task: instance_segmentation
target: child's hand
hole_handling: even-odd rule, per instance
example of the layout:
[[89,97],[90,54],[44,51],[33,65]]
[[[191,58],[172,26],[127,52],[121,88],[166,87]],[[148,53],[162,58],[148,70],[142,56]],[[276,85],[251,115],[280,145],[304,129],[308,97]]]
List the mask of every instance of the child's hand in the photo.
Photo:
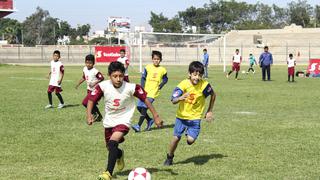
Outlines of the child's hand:
[[61,80],[58,80],[58,85],[62,84],[61,83]]
[[87,123],[88,125],[92,125],[92,124],[94,121],[93,115],[91,114],[89,115],[87,115]]
[[213,115],[213,113],[211,112],[207,112],[205,118],[206,121],[208,122],[212,122],[214,120]]
[[159,116],[155,116],[157,117],[154,117],[154,121],[157,127],[160,128],[162,127],[163,123],[163,122]]

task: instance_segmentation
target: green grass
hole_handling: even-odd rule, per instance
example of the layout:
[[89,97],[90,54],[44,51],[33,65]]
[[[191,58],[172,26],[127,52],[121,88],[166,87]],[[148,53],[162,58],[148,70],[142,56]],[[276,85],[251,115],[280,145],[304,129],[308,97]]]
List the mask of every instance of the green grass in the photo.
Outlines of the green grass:
[[[150,171],[153,179],[305,179],[320,179],[320,155],[319,157],[320,141],[319,95],[320,79],[304,78],[296,78],[297,83],[287,83],[286,66],[272,66],[272,82],[262,82],[259,69],[255,75],[240,74],[240,80],[234,81],[234,73],[230,79],[226,79],[219,66],[210,67],[209,81],[213,86],[217,94],[217,99],[214,109],[215,121],[211,123],[203,122],[200,136],[194,145],[188,146],[183,138],[179,145],[175,155],[175,165],[168,167],[163,166],[169,142],[172,137],[176,106],[170,103],[170,96],[173,89],[179,82],[186,77],[186,67],[168,66],[169,81],[154,104],[165,123],[165,128],[149,132],[135,133],[131,131],[126,137],[126,141],[119,146],[125,150],[125,155],[126,166],[123,172],[115,173],[117,179],[125,179],[133,167],[145,167]],[[104,142],[103,129],[101,123],[96,123],[90,127],[86,125],[85,110],[80,104],[86,93],[84,83],[79,90],[73,89],[82,74],[82,67],[66,67],[66,72],[63,84],[63,96],[68,107],[61,110],[55,109],[45,110],[44,106],[48,103],[46,93],[48,82],[45,77],[50,67],[0,66],[0,95],[1,99],[0,110],[0,179],[95,179],[104,169],[107,153]],[[139,82],[138,74],[135,67],[130,73],[132,82]],[[138,115],[136,111],[132,121],[137,122]],[[54,105],[58,104],[56,95],[53,95]],[[106,72],[106,67],[98,66],[101,71]],[[103,109],[102,101],[99,106]]]

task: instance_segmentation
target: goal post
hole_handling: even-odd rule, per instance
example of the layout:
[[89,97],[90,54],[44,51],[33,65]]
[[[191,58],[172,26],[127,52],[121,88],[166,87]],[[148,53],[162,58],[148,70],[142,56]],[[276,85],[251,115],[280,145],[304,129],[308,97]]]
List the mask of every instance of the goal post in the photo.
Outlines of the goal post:
[[209,64],[219,64],[223,65],[223,71],[226,72],[226,38],[224,34],[202,34],[180,33],[167,33],[145,32],[139,32],[139,71],[142,72],[144,62],[150,61],[151,53],[152,50],[158,50],[162,52],[164,61],[163,64],[175,64],[177,65],[182,64],[186,65],[195,60],[202,61],[202,50],[207,49],[210,57]]

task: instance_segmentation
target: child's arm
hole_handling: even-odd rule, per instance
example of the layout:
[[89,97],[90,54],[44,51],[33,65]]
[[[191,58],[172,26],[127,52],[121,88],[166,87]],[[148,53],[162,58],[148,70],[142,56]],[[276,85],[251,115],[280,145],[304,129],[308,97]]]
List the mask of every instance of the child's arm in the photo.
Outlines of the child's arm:
[[99,83],[103,81],[104,79],[103,75],[99,72],[96,74],[96,77],[98,80],[90,84],[89,83],[89,87],[93,88],[94,87]]
[[51,70],[46,77],[48,78],[46,79],[49,79],[51,74]]
[[207,112],[205,116],[205,121],[206,119],[209,123],[210,122],[214,119],[213,117],[213,113],[212,111],[216,97],[216,95],[214,91],[211,95],[209,106]]
[[161,88],[168,82],[168,78],[166,73],[164,76],[163,74],[162,81],[159,86],[159,89],[163,89]]
[[60,66],[60,73],[59,71],[60,75],[60,79],[58,81],[59,86],[62,82],[64,75],[64,66],[62,66],[64,65]]
[[80,85],[81,84],[85,81],[85,78],[84,73],[81,79],[80,79],[78,83],[75,87],[75,89],[79,89],[78,88]]
[[183,95],[183,90],[179,89],[181,88],[176,87],[173,92],[172,96],[171,101],[173,104],[177,104],[178,102],[183,101],[188,98],[189,94],[190,93],[184,93]]
[[143,89],[145,87],[145,83],[147,75],[147,71],[145,68],[144,71],[141,77],[141,83],[140,84]]

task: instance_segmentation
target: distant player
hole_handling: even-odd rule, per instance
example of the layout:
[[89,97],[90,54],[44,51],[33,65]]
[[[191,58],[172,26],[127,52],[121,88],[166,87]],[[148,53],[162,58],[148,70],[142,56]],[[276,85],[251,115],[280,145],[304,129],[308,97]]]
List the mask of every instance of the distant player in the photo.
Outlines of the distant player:
[[[95,68],[94,69],[95,59],[94,55],[90,54],[85,57],[85,65],[86,65],[83,69],[83,73],[82,77],[79,81],[75,88],[78,89],[78,88],[85,80],[87,83],[87,96],[83,99],[82,103],[86,108],[88,101],[89,96],[94,90],[96,85],[102,81],[104,80],[104,78],[102,74]],[[102,120],[102,116],[96,104],[94,104],[92,111],[93,116],[95,121],[100,121]]]
[[124,81],[129,82],[129,76],[128,71],[129,63],[129,59],[127,58],[125,49],[121,49],[120,52],[120,57],[116,60],[120,62],[124,65],[125,69],[125,72]]
[[45,107],[46,109],[51,108],[53,108],[52,101],[52,92],[54,92],[54,91],[60,102],[57,108],[60,109],[64,107],[64,102],[62,97],[60,93],[62,92],[61,84],[64,76],[64,67],[61,61],[60,60],[60,51],[56,50],[53,53],[53,59],[51,62],[51,69],[48,75],[48,79],[50,76],[50,80],[48,90],[47,89],[49,104],[46,106]]
[[297,60],[293,59],[293,54],[289,54],[289,57],[287,61],[288,69],[288,82],[290,82],[290,77],[292,78],[292,82],[294,82],[294,77],[295,71],[296,61]]
[[209,54],[207,53],[207,49],[203,49],[203,58],[202,62],[204,66],[204,78],[208,78],[208,70],[209,58]]
[[[165,68],[159,65],[162,60],[162,53],[158,51],[152,51],[152,58],[153,64],[150,64],[146,66],[142,75],[141,80],[141,85],[145,90],[147,93],[147,98],[149,102],[153,103],[156,97],[160,95],[160,91],[167,82],[168,81],[167,72]],[[141,131],[141,126],[143,123],[144,119],[148,120],[147,121],[147,125],[146,129],[148,132],[151,128],[154,122],[150,117],[147,112],[148,109],[146,105],[143,101],[138,101],[138,103],[137,108],[141,115],[140,116],[138,124],[137,124],[133,126],[132,127],[136,133]]]
[[234,56],[233,54],[232,63],[233,63],[232,68],[226,76],[228,79],[230,75],[233,71],[236,71],[236,74],[235,79],[238,80],[238,73],[240,70],[240,65],[242,61],[242,58],[240,54],[239,53],[239,49],[236,49]]
[[115,165],[117,164],[117,168],[120,172],[124,167],[124,151],[118,148],[118,145],[124,141],[124,137],[129,131],[130,124],[135,108],[135,97],[136,97],[143,101],[150,110],[153,115],[155,122],[158,127],[162,127],[162,121],[151,103],[147,100],[146,93],[140,85],[125,82],[124,77],[125,69],[122,63],[118,62],[111,62],[108,68],[108,73],[110,80],[100,82],[90,96],[87,107],[87,122],[89,126],[93,123],[92,108],[102,97],[104,97],[105,109],[105,116],[103,120],[103,124],[105,133],[105,140],[108,151],[109,151],[106,169],[99,177],[100,179],[107,180],[112,179],[112,176]]
[[250,71],[251,70],[252,70],[254,74],[255,72],[255,70],[253,68],[254,64],[257,65],[256,59],[255,58],[251,52],[249,55],[248,61],[249,59],[249,69],[247,71],[247,75]]
[[179,106],[176,115],[173,138],[170,144],[169,149],[169,153],[167,154],[167,158],[164,163],[164,165],[168,166],[173,164],[174,153],[182,136],[185,134],[187,139],[187,144],[189,145],[193,144],[196,140],[200,132],[200,126],[201,120],[205,106],[205,99],[209,96],[211,96],[208,108],[205,115],[205,119],[209,121],[213,121],[213,115],[212,111],[216,97],[216,95],[211,86],[206,80],[202,79],[204,72],[204,68],[202,63],[195,61],[189,64],[189,78],[184,80],[180,82],[173,92],[171,100],[173,104],[179,104]]

